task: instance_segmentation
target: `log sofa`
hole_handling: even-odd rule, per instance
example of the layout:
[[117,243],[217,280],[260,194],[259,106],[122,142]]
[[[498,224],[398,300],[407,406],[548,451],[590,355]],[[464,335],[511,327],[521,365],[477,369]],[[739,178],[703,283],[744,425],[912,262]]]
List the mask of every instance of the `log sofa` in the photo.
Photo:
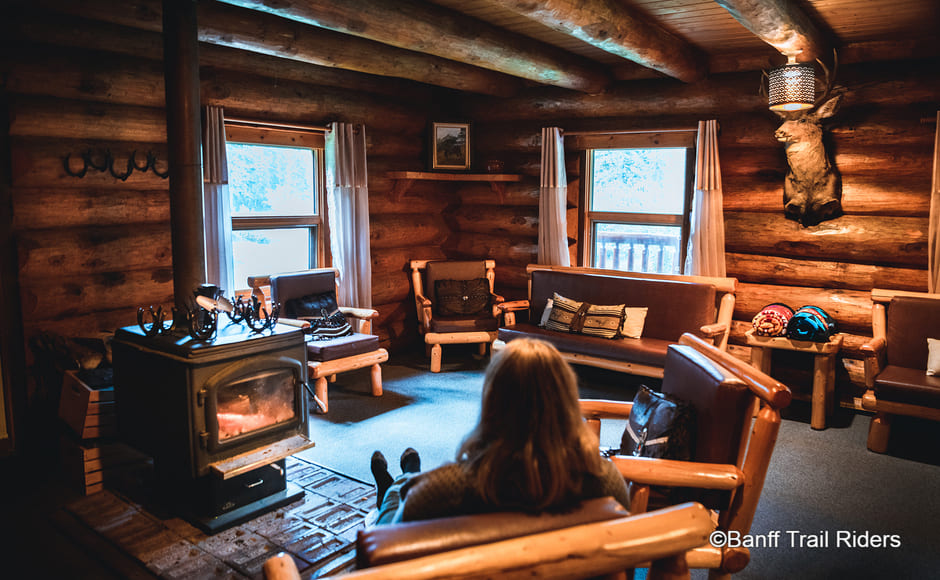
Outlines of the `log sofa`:
[[[539,338],[552,343],[570,363],[599,367],[649,377],[662,377],[668,346],[677,342],[682,334],[688,332],[707,340],[722,350],[726,350],[734,306],[737,280],[733,278],[671,275],[626,272],[575,267],[528,265],[527,270],[529,278],[529,299],[500,304],[504,317],[493,350],[500,350],[509,341],[522,337]],[[551,330],[540,325],[547,302],[555,293],[575,301],[599,305],[620,305],[648,308],[640,338],[608,338]]]

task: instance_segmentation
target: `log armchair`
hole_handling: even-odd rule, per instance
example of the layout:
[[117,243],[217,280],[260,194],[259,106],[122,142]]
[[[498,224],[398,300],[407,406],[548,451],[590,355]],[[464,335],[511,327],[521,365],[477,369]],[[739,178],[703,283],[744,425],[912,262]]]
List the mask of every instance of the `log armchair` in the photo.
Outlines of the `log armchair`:
[[[351,580],[371,579],[441,580],[455,578],[571,578],[622,577],[624,569],[650,566],[649,579],[681,579],[690,577],[685,560],[685,551],[704,542],[715,528],[708,512],[701,504],[690,503],[636,516],[627,515],[623,509],[611,510],[612,497],[584,502],[581,508],[567,514],[532,516],[513,512],[475,515],[379,526],[360,532],[357,541],[357,570],[337,577]],[[295,562],[288,554],[280,554],[265,561],[264,570],[266,580],[295,580],[300,578]],[[363,551],[382,553],[381,562],[362,563]]]
[[[873,305],[872,315],[873,339],[861,347],[864,355],[866,391],[862,399],[862,408],[875,413],[870,424],[867,446],[869,450],[880,453],[888,451],[892,416],[897,415],[911,416],[940,422],[940,340],[930,349],[930,339],[940,339],[940,294],[933,294],[873,289],[871,293]],[[934,367],[935,374],[928,374],[930,367]]]
[[[371,309],[338,306],[339,310],[350,323],[352,332],[344,336],[325,339],[310,334],[307,338],[307,355],[308,379],[314,381],[314,399],[321,413],[328,413],[328,382],[334,382],[338,373],[369,367],[371,371],[371,390],[373,396],[382,396],[382,374],[380,365],[388,360],[388,351],[380,347],[378,337],[371,332],[372,320],[378,316],[378,311]],[[291,323],[293,301],[325,299],[333,298],[331,304],[335,304],[338,272],[330,267],[276,275],[249,277],[249,283],[255,296],[263,300],[263,286],[270,285],[271,304],[281,304],[281,322]],[[300,320],[293,320],[299,326],[309,328],[311,323]]]
[[485,355],[487,347],[496,340],[499,323],[497,305],[503,302],[503,298],[494,293],[495,273],[495,260],[459,261],[442,261],[412,260],[410,264],[419,329],[430,349],[431,372],[437,373],[441,371],[442,344],[479,344],[479,355]]
[[[615,455],[611,458],[631,487],[631,513],[642,513],[651,506],[659,507],[677,495],[684,500],[697,501],[714,511],[720,531],[747,534],[750,529],[774,448],[781,419],[779,411],[790,403],[792,393],[786,386],[694,335],[683,334],[678,344],[669,346],[661,391],[673,395],[695,407],[696,423],[692,461],[684,461]],[[686,558],[690,567],[709,569],[710,578],[725,578],[745,567],[751,557],[746,547],[719,547],[706,544],[689,551]],[[601,400],[581,400],[583,417],[599,432],[601,419],[628,418],[633,403]],[[658,486],[668,486],[671,495],[657,494]]]

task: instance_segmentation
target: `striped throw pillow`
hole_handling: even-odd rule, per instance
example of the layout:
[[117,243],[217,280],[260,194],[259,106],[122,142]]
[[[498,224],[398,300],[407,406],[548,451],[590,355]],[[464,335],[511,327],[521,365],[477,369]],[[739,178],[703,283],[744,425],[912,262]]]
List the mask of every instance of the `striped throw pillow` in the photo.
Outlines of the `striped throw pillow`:
[[585,302],[579,302],[554,293],[552,311],[544,327],[550,330],[588,335],[611,339],[618,336],[624,317],[624,304],[616,305],[595,305]]

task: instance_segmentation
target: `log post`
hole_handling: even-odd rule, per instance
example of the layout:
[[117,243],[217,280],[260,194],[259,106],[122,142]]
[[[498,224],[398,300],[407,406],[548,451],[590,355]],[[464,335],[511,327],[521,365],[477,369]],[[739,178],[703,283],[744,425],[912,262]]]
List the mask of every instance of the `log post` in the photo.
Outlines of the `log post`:
[[183,312],[188,310],[188,299],[194,289],[205,282],[205,262],[203,221],[200,102],[200,91],[196,12],[196,2],[192,0],[163,0],[165,88],[166,99],[172,251],[174,274],[174,295],[177,309]]

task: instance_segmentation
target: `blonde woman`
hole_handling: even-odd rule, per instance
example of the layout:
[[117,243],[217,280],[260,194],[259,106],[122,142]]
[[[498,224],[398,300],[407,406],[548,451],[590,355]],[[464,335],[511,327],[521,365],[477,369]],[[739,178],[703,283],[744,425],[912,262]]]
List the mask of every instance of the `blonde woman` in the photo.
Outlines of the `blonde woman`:
[[378,487],[379,506],[376,523],[389,523],[504,510],[518,510],[530,512],[562,511],[587,498],[612,496],[629,509],[629,495],[623,478],[612,464],[600,456],[596,437],[587,427],[580,414],[576,375],[554,347],[546,342],[533,339],[516,339],[493,357],[485,373],[479,422],[462,442],[455,461],[421,474],[417,452],[410,448],[402,455],[402,475],[393,481],[381,453],[374,454],[372,464]]

